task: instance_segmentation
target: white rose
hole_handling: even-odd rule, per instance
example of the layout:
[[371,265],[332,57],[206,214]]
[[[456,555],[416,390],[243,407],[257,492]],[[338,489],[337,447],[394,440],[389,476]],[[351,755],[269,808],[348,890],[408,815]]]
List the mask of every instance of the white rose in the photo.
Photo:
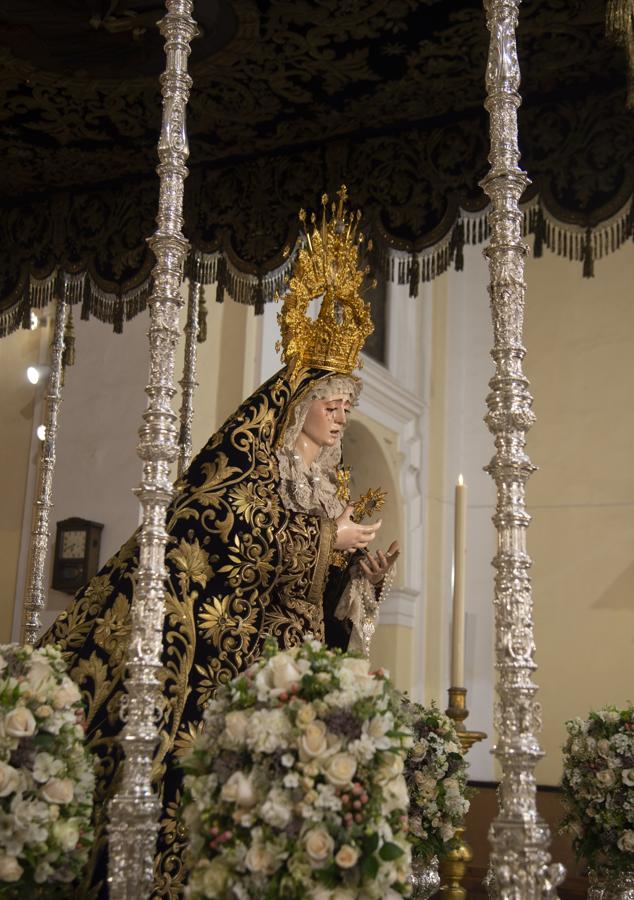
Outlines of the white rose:
[[14,792],[20,784],[20,776],[18,771],[11,766],[3,762],[0,762],[0,797],[5,797]]
[[271,852],[265,846],[255,843],[249,849],[245,857],[245,864],[250,871],[257,873],[264,873],[269,874],[275,871],[276,865],[275,860]]
[[36,721],[32,713],[28,708],[21,706],[17,706],[5,716],[5,731],[8,736],[19,738],[32,736],[35,732],[37,727]]
[[444,780],[444,785],[445,791],[448,796],[454,796],[459,795],[460,789],[458,781],[454,777],[450,777]]
[[72,801],[74,794],[74,789],[73,782],[67,778],[61,779],[53,777],[49,780],[42,789],[42,796],[48,803],[64,805]]
[[233,711],[226,714],[225,722],[224,735],[232,745],[240,745],[244,744],[249,724],[249,718],[244,711]]
[[433,797],[436,791],[436,780],[430,775],[420,771],[416,771],[415,776],[415,782],[420,792],[425,798],[429,798]]
[[53,697],[53,704],[56,709],[59,710],[68,708],[80,700],[80,694],[79,690],[74,682],[67,678],[62,685],[57,688]]
[[619,721],[620,717],[619,713],[613,710],[605,710],[601,715],[604,721],[608,723],[614,723]]
[[27,683],[32,690],[37,692],[51,680],[54,674],[49,662],[44,658],[34,656],[29,663],[29,670],[27,674]]
[[311,890],[308,896],[310,900],[333,900],[333,893],[325,887],[321,886],[317,886]]
[[394,725],[393,717],[391,713],[386,713],[381,715],[375,716],[370,720],[367,726],[367,732],[377,748],[385,750],[389,748],[392,742],[386,733],[393,729]]
[[215,858],[205,867],[202,873],[202,884],[206,897],[216,897],[221,896],[224,891],[228,877],[228,870],[219,858]]
[[52,831],[53,835],[64,851],[72,851],[78,844],[80,835],[79,828],[78,819],[74,818],[66,820],[59,820],[55,821],[52,827]]
[[250,777],[245,776],[243,772],[237,771],[232,774],[222,788],[221,793],[221,798],[226,801],[233,802],[242,807],[249,808],[253,807],[257,801],[257,795],[253,784]]
[[15,856],[4,853],[0,853],[0,881],[9,882],[15,882],[19,880],[23,874],[23,870]]
[[604,738],[597,741],[597,752],[601,757],[607,758],[610,754],[610,741]]
[[321,757],[328,751],[327,730],[325,723],[320,720],[316,720],[307,724],[302,735],[299,740],[300,757],[304,760]]
[[50,778],[59,774],[64,767],[64,763],[60,760],[55,758],[50,754],[46,752],[36,754],[33,766],[33,777],[37,782],[44,783]]
[[379,784],[385,783],[399,775],[403,772],[403,758],[399,755],[391,752],[383,755],[380,766],[376,774],[376,779]]
[[325,774],[330,783],[338,787],[345,787],[350,784],[356,772],[357,767],[357,763],[354,757],[350,754],[343,752],[339,752],[329,759],[325,767]]
[[405,780],[400,774],[383,786],[383,809],[386,814],[396,809],[405,810],[409,807],[409,797]]
[[271,672],[272,688],[282,691],[287,691],[294,686],[298,686],[306,669],[306,662],[294,659],[285,653],[280,653],[272,658],[268,665]]
[[622,779],[624,784],[630,787],[634,787],[634,768],[631,768],[622,770]]
[[324,865],[332,855],[334,848],[334,841],[330,834],[323,828],[314,828],[307,832],[304,838],[304,845],[312,867],[320,867]]
[[423,738],[419,739],[421,740],[415,742],[412,748],[411,754],[414,759],[422,759],[426,755],[428,747],[428,742]]
[[620,836],[617,842],[618,847],[625,852],[634,853],[634,830],[626,829]]
[[304,728],[316,719],[316,713],[314,707],[309,703],[304,703],[298,708],[296,715],[296,724],[300,727]]
[[344,843],[335,856],[335,862],[340,868],[347,869],[353,867],[357,863],[359,856],[359,851],[354,847]]
[[289,822],[291,815],[291,810],[285,793],[277,789],[273,789],[269,794],[260,811],[262,818],[269,824],[275,828],[284,828]]
[[614,785],[615,781],[615,776],[613,771],[609,769],[605,769],[600,771],[596,773],[596,780],[604,787],[610,787]]
[[369,676],[369,662],[366,658],[346,657],[341,662],[341,668],[349,670],[355,675],[359,677]]

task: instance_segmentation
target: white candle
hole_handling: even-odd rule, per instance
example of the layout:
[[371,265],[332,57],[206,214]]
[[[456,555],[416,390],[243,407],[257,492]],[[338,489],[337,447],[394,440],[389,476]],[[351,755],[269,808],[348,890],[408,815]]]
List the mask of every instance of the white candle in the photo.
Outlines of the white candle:
[[454,574],[453,597],[451,674],[451,687],[464,687],[465,621],[465,579],[467,488],[460,474],[455,490],[454,554]]

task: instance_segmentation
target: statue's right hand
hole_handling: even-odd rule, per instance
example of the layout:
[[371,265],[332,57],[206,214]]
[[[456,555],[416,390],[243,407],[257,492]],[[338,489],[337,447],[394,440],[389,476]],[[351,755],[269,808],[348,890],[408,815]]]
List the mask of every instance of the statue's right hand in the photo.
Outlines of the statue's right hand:
[[353,505],[348,505],[340,517],[336,520],[337,532],[335,544],[335,549],[347,551],[359,549],[365,549],[369,543],[373,540],[381,526],[382,520],[372,525],[364,525],[356,523],[352,520],[352,516],[354,509]]

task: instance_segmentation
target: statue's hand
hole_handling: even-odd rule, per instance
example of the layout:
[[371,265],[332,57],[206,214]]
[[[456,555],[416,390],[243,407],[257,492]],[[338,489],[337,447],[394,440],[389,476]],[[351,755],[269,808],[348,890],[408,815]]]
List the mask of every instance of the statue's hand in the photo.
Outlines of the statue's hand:
[[354,511],[353,505],[348,505],[340,517],[336,520],[337,530],[337,534],[335,544],[335,549],[347,551],[366,548],[369,543],[373,540],[381,525],[381,520],[372,525],[364,525],[356,523],[352,519],[352,515]]
[[377,585],[382,581],[389,570],[395,563],[399,555],[400,551],[398,543],[395,540],[390,546],[386,554],[379,550],[373,555],[368,553],[359,562],[359,566],[372,585]]

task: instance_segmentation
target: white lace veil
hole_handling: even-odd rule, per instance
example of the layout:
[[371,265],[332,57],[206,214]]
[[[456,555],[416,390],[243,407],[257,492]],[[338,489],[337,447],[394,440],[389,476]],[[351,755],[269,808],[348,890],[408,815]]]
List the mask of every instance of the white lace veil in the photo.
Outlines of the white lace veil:
[[276,451],[280,470],[280,492],[285,506],[292,510],[336,518],[340,515],[346,505],[337,497],[337,469],[341,460],[341,437],[332,447],[323,447],[309,468],[294,447],[311,404],[315,399],[327,399],[341,395],[347,396],[351,404],[356,404],[362,385],[358,378],[340,375],[333,376],[316,384],[296,406],[292,413],[284,436],[283,445]]

